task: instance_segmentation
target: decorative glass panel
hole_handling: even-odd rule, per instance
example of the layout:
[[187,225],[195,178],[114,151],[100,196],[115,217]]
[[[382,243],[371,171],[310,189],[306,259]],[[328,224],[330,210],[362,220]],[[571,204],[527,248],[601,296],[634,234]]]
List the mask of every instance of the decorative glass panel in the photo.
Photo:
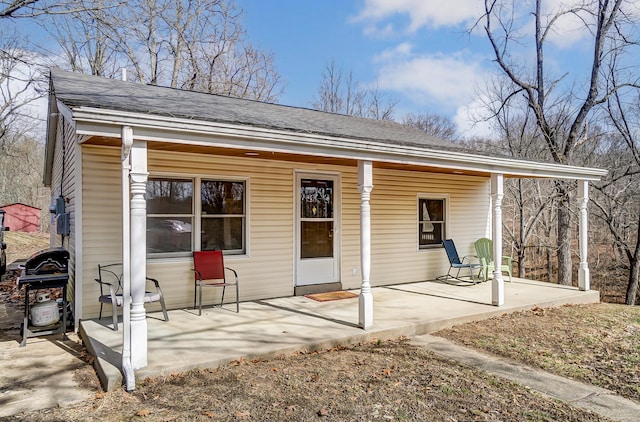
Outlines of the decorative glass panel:
[[160,217],[147,217],[147,253],[154,253],[179,252],[187,252],[191,251],[191,241],[192,229],[191,218],[182,218],[174,217],[170,218]]
[[244,182],[222,181],[204,181],[203,179],[201,186],[202,214],[205,215],[209,214],[218,215],[244,215]]
[[333,199],[334,192],[332,180],[313,180],[303,179],[301,182],[300,201],[300,205],[301,218],[333,218]]
[[333,221],[323,221],[319,222],[311,221],[303,221],[301,224],[301,258],[318,258],[333,257]]
[[155,179],[149,179],[146,188],[147,214],[192,214],[192,206],[193,184],[191,180],[183,180],[173,179],[169,180]]
[[419,225],[418,229],[419,237],[419,246],[422,248],[441,245],[445,232],[445,204],[444,199],[424,199],[420,198],[418,202]]
[[225,217],[223,218],[202,218],[201,249],[202,250],[244,251],[244,217]]

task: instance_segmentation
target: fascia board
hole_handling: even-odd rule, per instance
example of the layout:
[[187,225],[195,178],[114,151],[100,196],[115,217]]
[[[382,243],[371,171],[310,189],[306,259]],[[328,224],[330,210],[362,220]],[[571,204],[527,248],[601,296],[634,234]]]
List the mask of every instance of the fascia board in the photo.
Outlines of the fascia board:
[[56,102],[57,112],[61,114],[68,123],[74,127],[75,127],[75,123],[72,110],[67,107],[62,101],[58,100]]
[[513,177],[563,178],[597,181],[607,174],[607,170],[486,156],[460,152],[446,151],[403,145],[392,145],[380,142],[328,136],[241,125],[174,118],[159,116],[83,107],[73,110],[73,117],[77,124],[77,133],[86,135],[107,136],[120,136],[120,126],[125,125],[133,126],[135,139],[159,141],[164,139],[168,142],[207,146],[217,146],[233,148],[249,148],[257,150],[314,155],[318,156],[378,161],[409,165],[441,167],[461,171],[475,171],[504,174]]

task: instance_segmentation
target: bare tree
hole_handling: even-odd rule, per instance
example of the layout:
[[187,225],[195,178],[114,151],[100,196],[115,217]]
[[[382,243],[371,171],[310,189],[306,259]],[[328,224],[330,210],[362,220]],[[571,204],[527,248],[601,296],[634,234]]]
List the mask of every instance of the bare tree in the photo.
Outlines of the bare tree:
[[418,129],[430,135],[438,138],[452,141],[458,139],[456,124],[452,121],[449,117],[425,112],[417,114],[409,113],[403,117],[402,124]]
[[39,75],[38,69],[31,66],[36,59],[20,45],[20,41],[14,36],[7,36],[0,30],[0,152],[7,153],[6,147],[9,147],[13,139],[35,129],[30,106],[41,96],[36,89]]
[[132,0],[125,2],[114,0],[86,0],[91,6],[79,12],[58,16],[49,16],[40,20],[45,26],[51,28],[62,49],[66,65],[75,71],[113,77],[122,66],[132,68],[132,78],[145,83],[272,102],[281,94],[283,87],[280,76],[276,70],[272,53],[254,48],[248,40],[240,22],[241,12],[230,0]]
[[57,54],[49,52],[48,56],[52,57],[52,66],[59,65],[69,67],[72,71],[107,77],[115,77],[120,70],[117,47],[111,36],[112,27],[109,16],[108,8],[97,8],[90,13],[83,11],[57,16],[53,19],[43,20],[45,30],[50,33],[57,43],[62,52]]
[[[552,258],[556,251],[554,235],[550,229],[555,220],[552,211],[556,209],[557,198],[553,186],[549,181],[533,179],[506,179],[505,184],[505,195],[503,205],[503,231],[506,248],[510,248],[515,255],[519,277],[526,277],[528,267],[533,272],[532,276],[551,281],[553,276],[552,266],[553,262]],[[496,139],[475,139],[471,140],[475,148],[492,154],[534,160],[544,160],[546,151],[541,139],[541,134],[531,110],[524,104],[515,101],[512,92],[518,88],[506,77],[499,76],[488,82],[479,98],[491,117],[490,124],[497,135]]]
[[[506,101],[523,100],[532,112],[550,156],[556,163],[573,164],[575,150],[584,138],[588,118],[596,106],[603,103],[619,88],[636,82],[628,81],[620,85],[603,87],[602,68],[612,48],[626,48],[625,44],[611,44],[610,39],[624,40],[630,38],[622,32],[633,28],[630,16],[621,10],[625,0],[585,0],[575,7],[548,14],[543,13],[543,0],[535,0],[533,10],[529,11],[534,17],[533,44],[536,58],[532,69],[525,68],[512,52],[523,44],[523,37],[518,32],[519,23],[516,10],[522,3],[509,0],[485,0],[485,14],[481,21],[500,70],[513,84],[514,90],[506,97]],[[569,15],[579,17],[592,36],[592,54],[587,84],[569,83],[567,73],[556,77],[545,65],[545,50],[560,19]],[[558,281],[562,284],[572,284],[571,250],[570,245],[571,231],[570,193],[572,184],[565,181],[557,181],[555,185],[556,195],[559,199],[557,213],[558,263]]]
[[21,40],[14,36],[8,36],[0,30],[0,204],[22,202],[41,208],[48,204],[48,194],[42,186],[42,175],[44,151],[41,144],[34,139],[38,128],[34,123],[37,121],[32,106],[35,101],[42,95],[36,88],[40,77],[39,70],[32,65],[36,58],[21,46]]
[[361,87],[360,83],[355,80],[351,71],[347,74],[337,67],[333,59],[323,70],[317,96],[312,100],[312,107],[317,110],[328,112],[344,114],[381,120],[392,120],[394,108],[397,102],[394,98],[387,97],[378,90],[377,86],[371,90]]
[[[637,137],[640,130],[640,94],[617,91],[607,100],[607,114],[615,130],[615,134],[607,140],[608,149],[600,155],[606,161],[610,170],[608,175],[602,182],[595,185],[598,194],[592,200],[597,210],[596,214],[606,225],[612,236],[617,250],[623,259],[623,264],[629,269],[625,299],[625,304],[634,305],[638,300],[638,287],[640,275],[640,142]],[[612,83],[615,83],[616,74],[612,74]]]
[[[76,0],[0,0],[0,18],[30,18],[39,17],[45,15],[60,15],[76,13],[94,9],[94,6],[91,1]],[[127,0],[121,0],[122,3]]]

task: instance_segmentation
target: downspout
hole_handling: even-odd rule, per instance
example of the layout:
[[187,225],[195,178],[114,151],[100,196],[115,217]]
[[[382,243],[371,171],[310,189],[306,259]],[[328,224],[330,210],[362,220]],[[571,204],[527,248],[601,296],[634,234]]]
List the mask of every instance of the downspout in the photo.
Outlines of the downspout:
[[130,185],[129,181],[130,163],[130,153],[133,142],[133,133],[132,128],[125,125],[122,129],[122,267],[123,273],[122,277],[123,297],[123,338],[122,361],[122,369],[125,382],[125,387],[126,391],[131,391],[135,390],[135,375],[131,360],[131,329],[130,325],[131,289],[130,240]]

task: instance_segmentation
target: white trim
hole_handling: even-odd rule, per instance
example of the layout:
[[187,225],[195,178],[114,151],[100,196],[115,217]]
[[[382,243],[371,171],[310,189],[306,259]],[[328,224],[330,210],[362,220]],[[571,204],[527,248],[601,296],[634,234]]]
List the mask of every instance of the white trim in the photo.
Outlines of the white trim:
[[466,152],[436,150],[428,146],[391,144],[373,140],[366,140],[295,132],[250,126],[184,119],[86,107],[80,107],[73,110],[73,117],[78,124],[77,133],[100,136],[115,136],[120,126],[124,124],[135,126],[137,137],[145,140],[208,146],[214,145],[229,148],[249,148],[258,151],[297,153],[319,156],[395,163],[409,165],[432,166],[465,172],[482,172],[519,177],[536,177],[597,180],[607,174],[606,170],[549,163],[543,163],[491,156],[484,156]]
[[59,100],[56,100],[57,113],[61,114],[62,116],[67,122],[74,130],[75,131],[77,127],[77,123],[74,119],[72,110],[67,107],[64,103]]
[[361,281],[360,291],[358,303],[358,316],[359,326],[363,329],[367,330],[374,326],[374,304],[373,295],[370,282],[371,262],[371,193],[373,189],[373,163],[369,161],[358,161],[358,190],[360,194],[360,241]]
[[504,282],[501,269],[503,244],[502,239],[503,222],[502,215],[502,203],[504,195],[504,178],[502,174],[492,174],[491,179],[491,196],[492,214],[493,218],[492,232],[494,264],[493,272],[492,289],[492,305],[497,306],[504,306]]
[[[420,220],[418,207],[420,198],[421,199],[444,200],[444,214],[445,212],[443,240],[450,238],[448,237],[450,222],[450,194],[444,193],[424,193],[418,192],[416,195],[416,205],[415,209],[416,213],[416,218],[414,228],[415,230],[417,228]],[[436,249],[437,250],[441,249],[443,245],[434,245],[420,249],[419,238],[419,232],[416,230],[416,247],[418,252],[422,252]]]
[[578,281],[578,286],[581,291],[588,291],[590,288],[590,273],[587,256],[588,254],[588,214],[589,192],[589,185],[588,181],[582,180],[578,180],[578,192],[577,197],[579,209],[579,258]]
[[74,310],[73,314],[74,318],[74,330],[77,331],[79,327],[79,323],[82,318],[82,312],[83,308],[82,304],[83,284],[83,260],[84,255],[81,251],[83,250],[83,234],[82,230],[83,224],[83,206],[82,183],[83,179],[82,174],[82,146],[75,142],[75,168],[74,172],[75,192],[74,213],[75,225],[74,229],[75,243],[74,247],[75,263],[74,286]]
[[333,270],[336,279],[330,282],[339,282],[341,279],[340,265],[341,261],[341,251],[342,241],[341,230],[342,182],[341,173],[332,171],[294,170],[293,193],[293,203],[294,216],[293,220],[294,228],[293,234],[294,248],[293,247],[294,255],[293,259],[294,263],[294,273],[293,282],[295,287],[309,284],[298,284],[298,277],[300,250],[300,206],[299,183],[303,178],[318,179],[328,178],[335,182],[333,224],[334,222],[333,234],[334,238],[333,243],[333,254],[334,266]]
[[[250,196],[251,176],[235,176],[216,174],[212,175],[199,173],[154,172],[150,172],[147,179],[183,179],[192,181],[192,214],[190,214],[192,221],[192,234],[191,245],[192,251],[188,252],[172,252],[147,254],[147,259],[153,262],[182,262],[191,259],[192,252],[201,250],[201,237],[194,234],[201,233],[201,184],[202,180],[238,182],[243,182],[245,187],[244,194],[244,230],[245,234],[244,245],[244,253],[233,254],[225,255],[225,260],[237,258],[250,258]],[[156,214],[148,213],[147,218]]]

